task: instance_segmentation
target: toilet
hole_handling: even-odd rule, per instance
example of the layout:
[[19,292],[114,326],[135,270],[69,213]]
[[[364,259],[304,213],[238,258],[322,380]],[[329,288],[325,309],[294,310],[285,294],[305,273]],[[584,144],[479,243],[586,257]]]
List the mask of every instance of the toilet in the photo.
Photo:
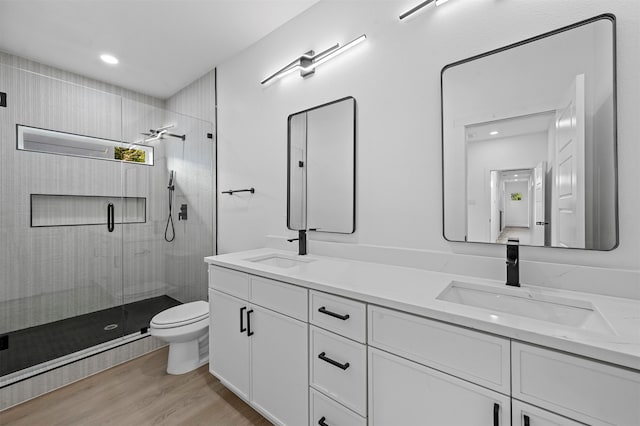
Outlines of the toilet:
[[153,317],[150,324],[150,334],[169,343],[169,351],[167,367],[167,373],[176,375],[186,373],[199,367],[208,361],[209,304],[204,301],[197,301],[176,306],[163,311]]

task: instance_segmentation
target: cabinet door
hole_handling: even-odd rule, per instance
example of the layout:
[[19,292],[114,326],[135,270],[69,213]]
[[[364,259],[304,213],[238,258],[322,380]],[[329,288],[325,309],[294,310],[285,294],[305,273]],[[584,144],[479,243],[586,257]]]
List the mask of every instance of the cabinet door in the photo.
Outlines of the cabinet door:
[[583,426],[584,424],[569,419],[525,403],[514,399],[512,402],[512,426]]
[[241,332],[241,328],[246,328],[246,313],[248,309],[248,303],[242,300],[215,290],[209,290],[210,315],[209,362],[209,371],[220,379],[229,388],[244,399],[249,400],[249,341],[246,330]]
[[503,426],[510,425],[510,399],[506,396],[459,379],[418,364],[373,348],[369,348],[369,424],[376,426],[475,426]]
[[251,365],[251,401],[276,424],[297,426],[308,424],[308,324],[252,304],[250,313]]

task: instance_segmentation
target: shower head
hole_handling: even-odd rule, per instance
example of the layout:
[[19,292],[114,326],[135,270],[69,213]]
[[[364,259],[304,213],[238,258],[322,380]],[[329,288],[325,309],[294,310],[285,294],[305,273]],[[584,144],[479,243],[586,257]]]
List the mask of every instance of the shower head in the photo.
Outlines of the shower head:
[[145,143],[163,139],[165,135],[181,139],[184,141],[186,139],[186,135],[181,135],[170,133],[167,130],[176,126],[173,124],[165,126],[156,129],[150,129],[148,133],[140,133],[145,136],[150,136],[144,139]]
[[175,188],[173,183],[174,179],[174,174],[175,174],[174,170],[171,170],[170,173],[169,178],[168,189],[173,190]]

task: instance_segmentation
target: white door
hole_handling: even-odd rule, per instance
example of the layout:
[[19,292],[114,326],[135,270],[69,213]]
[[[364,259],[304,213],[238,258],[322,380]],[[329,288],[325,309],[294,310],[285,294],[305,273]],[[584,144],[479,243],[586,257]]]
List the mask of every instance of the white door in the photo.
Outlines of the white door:
[[308,420],[308,324],[252,304],[250,309],[251,369],[251,401],[279,424],[295,426],[307,424]]
[[512,401],[512,426],[582,426],[583,424],[558,415],[553,413],[533,406],[514,399]]
[[555,222],[553,240],[554,245],[565,247],[585,247],[585,133],[585,84],[584,75],[579,74],[571,85],[561,104],[560,108],[556,111],[555,126],[555,163],[554,167],[555,179],[553,192],[554,202],[553,218]]
[[246,329],[246,313],[249,306],[247,302],[214,290],[209,290],[210,315],[212,319],[209,330],[210,334],[209,367],[210,372],[220,379],[228,387],[237,394],[249,401],[249,340]]
[[501,192],[498,186],[500,182],[499,175],[499,171],[493,169],[490,173],[490,206],[491,210],[490,217],[490,241],[495,243],[501,231],[500,226],[500,194]]
[[540,246],[544,246],[545,231],[545,227],[547,223],[545,219],[545,184],[546,162],[542,161],[535,167],[533,175],[533,181],[534,185],[533,198],[534,217],[532,245]]
[[369,348],[369,424],[373,426],[479,426],[496,425],[505,426],[510,425],[511,418],[509,397],[418,364],[373,348]]

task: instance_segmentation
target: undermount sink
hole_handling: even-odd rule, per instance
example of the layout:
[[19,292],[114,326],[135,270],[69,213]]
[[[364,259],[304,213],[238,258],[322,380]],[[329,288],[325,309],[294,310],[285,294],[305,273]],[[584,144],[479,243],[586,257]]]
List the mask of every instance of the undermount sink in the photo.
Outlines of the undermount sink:
[[274,266],[280,268],[289,268],[300,265],[306,264],[311,262],[315,259],[305,259],[297,258],[279,254],[270,254],[262,256],[248,259],[248,261],[258,263],[265,265]]
[[536,294],[528,289],[520,288],[498,288],[482,285],[456,281],[452,281],[448,287],[439,295],[437,299],[464,305],[486,309],[495,312],[506,313],[581,329],[587,331],[610,334],[616,334],[597,309],[590,302],[586,301],[562,297]]

